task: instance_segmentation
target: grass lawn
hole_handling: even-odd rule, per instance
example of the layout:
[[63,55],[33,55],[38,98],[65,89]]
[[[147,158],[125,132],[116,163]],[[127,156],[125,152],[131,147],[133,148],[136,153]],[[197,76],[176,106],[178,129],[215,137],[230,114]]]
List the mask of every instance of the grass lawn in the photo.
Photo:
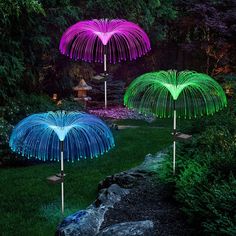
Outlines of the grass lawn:
[[[0,184],[0,235],[5,236],[15,236],[19,235],[26,236],[35,236],[39,235],[46,236],[54,235],[56,226],[61,221],[60,210],[60,185],[49,185],[45,179],[49,176],[59,172],[60,168],[60,163],[44,163],[37,165],[22,167],[5,169],[1,169]],[[150,124],[140,121],[134,121],[130,120],[117,122],[121,124],[140,125],[140,128],[114,131],[116,147],[103,156],[96,159],[79,161],[73,164],[69,163],[65,163],[65,171],[67,175],[65,179],[65,213],[68,215],[80,209],[86,208],[95,198],[97,194],[97,188],[98,182],[107,176],[130,168],[136,166],[142,162],[146,154],[150,153],[154,154],[167,146],[171,143],[171,131],[172,121],[167,121],[155,122]],[[152,128],[152,126],[160,126],[165,128]]]

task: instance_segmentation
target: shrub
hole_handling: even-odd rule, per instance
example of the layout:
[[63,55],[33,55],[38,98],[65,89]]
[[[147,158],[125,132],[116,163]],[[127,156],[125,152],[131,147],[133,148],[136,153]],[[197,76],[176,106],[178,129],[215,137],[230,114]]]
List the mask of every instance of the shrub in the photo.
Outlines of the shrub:
[[209,187],[203,192],[199,192],[197,197],[199,198],[199,209],[204,217],[203,224],[204,231],[207,233],[214,234],[218,231],[218,235],[232,235],[232,236],[236,235],[236,207],[235,203],[236,197],[236,182],[235,177],[231,176],[228,181],[223,181],[219,183],[216,183],[209,188]]
[[0,118],[0,162],[9,152],[9,148],[8,144],[10,133],[12,129],[12,125],[11,125],[5,120],[1,117]]
[[219,152],[226,153],[230,153],[235,152],[236,146],[236,142],[235,135],[230,133],[230,132],[226,127],[222,126],[211,126],[213,127],[209,127],[200,135],[199,135],[196,141],[196,148],[200,149],[202,152],[219,153]]
[[[236,129],[235,106],[235,102],[230,105],[230,109],[224,112],[197,122],[193,122],[193,126],[189,126],[188,128],[196,131],[195,135],[190,143],[178,144],[177,148],[176,167],[176,175],[172,176],[172,152],[164,162],[160,174],[160,179],[171,183],[175,192],[175,197],[182,207],[183,212],[188,216],[188,220],[203,234],[212,235],[236,235],[236,209],[235,205],[236,199],[236,182],[235,178],[236,174]],[[195,123],[198,126],[194,127]]]
[[32,94],[28,95],[22,92],[21,92],[17,94],[16,98],[8,98],[6,102],[5,106],[0,108],[1,115],[3,116],[5,120],[12,124],[15,124],[22,119],[29,115],[34,113],[45,112],[50,110],[54,110],[58,109],[54,102],[48,96],[44,95],[40,95]]
[[193,122],[189,123],[188,122],[186,126],[186,122],[184,123],[185,125],[183,128],[184,131],[187,132],[194,134],[200,134],[205,131],[207,127],[214,126],[218,128],[221,127],[226,127],[229,131],[231,133],[235,133],[236,131],[236,121],[235,117],[236,113],[236,103],[233,99],[228,101],[228,106],[224,110],[217,113],[212,116],[205,116],[199,119],[193,120]]
[[84,109],[81,103],[78,103],[78,102],[71,99],[63,99],[61,105],[59,105],[57,109],[59,109],[67,111],[80,111]]

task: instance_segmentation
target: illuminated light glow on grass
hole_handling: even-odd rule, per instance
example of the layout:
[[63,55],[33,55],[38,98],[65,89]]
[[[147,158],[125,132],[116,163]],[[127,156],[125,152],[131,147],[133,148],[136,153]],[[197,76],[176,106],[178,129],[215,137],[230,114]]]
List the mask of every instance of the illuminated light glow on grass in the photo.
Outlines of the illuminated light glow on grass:
[[173,174],[175,174],[176,144],[176,136],[177,132],[176,127],[176,117],[193,118],[205,115],[211,115],[227,106],[227,99],[222,87],[213,79],[208,75],[191,71],[186,71],[178,72],[174,70],[165,71],[151,72],[140,76],[131,83],[126,92],[124,98],[124,104],[128,107],[145,114],[153,114],[161,118],[170,117],[174,117],[173,126]]
[[114,139],[110,130],[105,123],[95,116],[80,112],[71,112],[60,111],[56,112],[53,112],[34,114],[27,117],[17,124],[11,135],[9,145],[14,152],[19,153],[28,158],[35,158],[44,161],[50,160],[51,161],[60,161],[61,156],[60,147],[60,141],[64,141],[64,160],[71,161],[78,160],[84,158],[91,158],[103,154],[114,146]]
[[151,72],[140,76],[131,83],[125,94],[124,103],[127,107],[135,109],[145,114],[153,114],[160,118],[173,117],[174,103],[176,107],[177,117],[188,118],[195,118],[199,116],[208,115],[212,114],[226,107],[227,101],[225,94],[221,86],[213,79],[208,75],[191,71],[186,71],[178,72],[174,70],[165,71]]
[[149,39],[146,33],[137,25],[129,21],[118,19],[108,20],[110,19],[99,19],[101,20],[93,19],[95,20],[81,21],[73,25],[66,30],[61,39],[59,48],[61,53],[75,60],[82,60],[90,62],[94,61],[104,63],[104,53],[108,61],[112,63],[120,62],[122,60],[133,60],[146,54],[151,48]]

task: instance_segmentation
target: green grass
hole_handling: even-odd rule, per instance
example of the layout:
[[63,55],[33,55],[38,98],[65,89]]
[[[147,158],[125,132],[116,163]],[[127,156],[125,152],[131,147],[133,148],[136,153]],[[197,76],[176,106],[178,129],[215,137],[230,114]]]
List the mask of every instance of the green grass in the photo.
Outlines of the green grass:
[[[10,235],[35,236],[41,235],[46,236],[54,235],[56,226],[61,221],[60,210],[60,185],[49,185],[45,179],[49,176],[59,172],[60,167],[59,163],[42,163],[44,164],[23,167],[4,169],[0,169],[0,213],[0,235],[6,236]],[[80,161],[74,164],[68,163],[65,164],[65,171],[67,175],[65,179],[65,200],[66,216],[80,209],[86,208],[89,204],[95,200],[97,193],[97,188],[98,182],[107,176],[130,168],[136,166],[142,162],[146,154],[150,153],[154,154],[167,146],[171,143],[171,123],[164,128],[160,129],[152,129],[149,124],[143,122],[135,121],[126,121],[126,124],[133,125],[137,125],[137,122],[142,126],[137,129],[130,129],[114,131],[114,135],[116,143],[116,147],[108,153],[97,159]],[[154,126],[158,126],[157,122]]]
[[[149,123],[145,121],[141,120],[129,120],[131,119],[125,120],[118,120],[114,122],[115,124],[122,125],[132,125],[136,126],[151,127],[165,127],[163,128],[169,127],[173,127],[173,118],[166,119],[156,118],[154,121]],[[181,119],[177,118],[177,128],[181,130],[181,128],[185,127],[186,125],[191,123],[192,121],[193,120],[185,119]]]

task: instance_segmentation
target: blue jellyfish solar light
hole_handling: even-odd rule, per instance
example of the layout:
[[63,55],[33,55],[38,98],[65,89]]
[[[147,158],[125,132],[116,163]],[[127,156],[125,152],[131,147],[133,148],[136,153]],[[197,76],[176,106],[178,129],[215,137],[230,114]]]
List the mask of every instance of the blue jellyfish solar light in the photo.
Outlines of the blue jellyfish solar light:
[[13,151],[26,157],[29,159],[34,158],[43,161],[61,161],[61,175],[62,183],[61,181],[62,193],[62,213],[64,213],[64,186],[63,182],[64,176],[64,160],[73,162],[76,160],[97,157],[108,151],[110,148],[114,147],[114,139],[112,133],[105,123],[95,116],[80,112],[72,112],[59,111],[55,112],[51,112],[35,114],[29,116],[18,123],[13,130],[10,138],[9,145]]

